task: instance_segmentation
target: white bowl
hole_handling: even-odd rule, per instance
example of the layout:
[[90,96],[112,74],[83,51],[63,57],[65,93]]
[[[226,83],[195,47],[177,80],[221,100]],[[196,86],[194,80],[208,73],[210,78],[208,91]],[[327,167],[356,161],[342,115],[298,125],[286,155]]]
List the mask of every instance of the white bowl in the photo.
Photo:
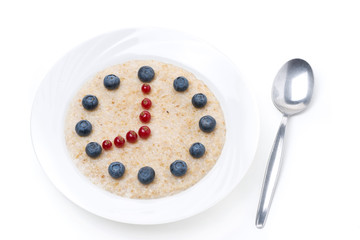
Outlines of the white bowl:
[[[157,224],[171,222],[186,218],[201,212],[212,206],[231,192],[244,176],[252,161],[256,150],[259,132],[259,122],[257,108],[253,97],[241,79],[234,65],[221,53],[206,43],[186,34],[170,30],[146,28],[121,30],[102,35],[85,42],[68,53],[55,65],[45,78],[40,86],[33,104],[31,123],[31,129],[33,144],[39,162],[54,185],[68,198],[76,204],[94,214],[119,222],[138,224]],[[70,158],[65,144],[64,127],[65,112],[71,99],[85,81],[89,80],[95,73],[109,66],[133,59],[153,59],[177,65],[193,73],[205,82],[214,93],[218,99],[224,112],[227,130],[226,141],[221,155],[216,164],[206,176],[191,188],[172,196],[157,199],[145,200],[130,199],[117,196],[106,191],[94,185],[78,171]]]

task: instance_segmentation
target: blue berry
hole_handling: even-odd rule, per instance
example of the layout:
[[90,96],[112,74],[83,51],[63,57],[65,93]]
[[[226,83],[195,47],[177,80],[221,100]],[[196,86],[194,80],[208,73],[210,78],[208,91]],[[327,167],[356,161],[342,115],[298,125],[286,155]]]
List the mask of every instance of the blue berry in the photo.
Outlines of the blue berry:
[[138,77],[142,82],[146,82],[147,83],[152,81],[155,75],[154,69],[149,66],[145,66],[141,67],[138,71]]
[[141,168],[138,173],[138,180],[143,184],[149,184],[154,180],[155,176],[155,172],[153,168],[147,166],[142,168]]
[[207,103],[207,99],[206,95],[205,95],[201,93],[199,93],[195,94],[192,98],[192,103],[195,108],[200,108],[204,107]]
[[216,124],[216,120],[211,116],[207,115],[201,118],[199,122],[199,126],[202,131],[208,133],[212,132],[215,128]]
[[98,100],[96,96],[92,95],[86,95],[82,100],[82,104],[84,108],[88,110],[92,110],[96,108],[98,104]]
[[174,80],[173,85],[174,89],[179,92],[183,92],[183,91],[187,90],[187,89],[189,85],[189,84],[188,80],[184,77],[180,76],[181,77],[178,77]]
[[101,145],[95,142],[91,142],[89,143],[88,143],[85,149],[87,155],[92,158],[96,158],[97,157],[101,154],[102,150]]
[[113,162],[109,165],[108,169],[108,173],[109,171],[110,176],[116,179],[117,179],[123,176],[123,175],[125,171],[125,167],[122,163],[118,162]]
[[109,74],[111,75],[107,75],[104,79],[104,86],[109,90],[113,90],[118,88],[120,84],[120,78],[113,74]]
[[75,129],[76,133],[80,136],[87,136],[91,133],[92,129],[92,126],[90,122],[86,120],[82,120],[80,121],[76,124]]
[[185,162],[181,160],[177,160],[173,162],[170,166],[170,170],[173,175],[179,177],[185,175],[185,174],[187,170],[187,166],[186,162]]
[[202,144],[198,142],[193,144],[192,145],[189,150],[190,155],[195,158],[199,158],[203,156],[205,152],[205,146]]

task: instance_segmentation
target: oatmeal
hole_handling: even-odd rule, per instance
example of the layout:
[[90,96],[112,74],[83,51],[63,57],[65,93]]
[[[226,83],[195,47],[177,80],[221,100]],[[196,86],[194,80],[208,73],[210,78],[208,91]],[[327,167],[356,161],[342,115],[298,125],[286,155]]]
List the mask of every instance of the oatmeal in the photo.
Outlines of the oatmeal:
[[[96,185],[110,192],[123,197],[148,199],[168,196],[184,190],[194,185],[209,172],[216,162],[220,155],[224,144],[226,131],[224,117],[219,103],[214,95],[205,84],[191,73],[177,66],[152,60],[133,60],[118,65],[112,66],[98,73],[81,87],[70,104],[65,121],[65,139],[70,155],[78,169]],[[138,70],[144,66],[149,66],[140,74]],[[152,69],[155,76],[151,79]]]

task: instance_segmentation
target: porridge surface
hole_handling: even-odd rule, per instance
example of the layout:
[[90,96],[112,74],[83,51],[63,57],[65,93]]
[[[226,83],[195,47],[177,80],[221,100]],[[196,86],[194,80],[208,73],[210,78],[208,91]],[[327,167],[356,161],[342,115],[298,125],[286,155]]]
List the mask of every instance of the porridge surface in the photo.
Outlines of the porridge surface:
[[[220,155],[224,144],[226,131],[224,117],[219,102],[205,84],[191,73],[179,67],[173,65],[151,60],[134,60],[110,67],[98,73],[89,81],[84,84],[71,102],[66,116],[65,131],[66,144],[73,160],[78,169],[95,184],[117,195],[130,198],[156,198],[171,195],[186,189],[198,182],[213,167]],[[145,125],[149,127],[152,133],[148,139],[140,139],[134,144],[126,142],[123,148],[118,148],[113,145],[112,149],[105,151],[104,149],[99,157],[95,159],[88,157],[84,150],[88,142],[96,142],[100,144],[107,139],[113,141],[116,136],[120,135],[124,138],[129,129],[137,132],[140,127]],[[144,94],[141,90],[142,83],[137,76],[137,72],[141,66],[151,66],[155,72],[155,78],[150,82],[151,90],[150,94]],[[140,183],[137,178],[139,168],[150,165],[155,171],[155,178],[153,182],[147,185]],[[214,117],[217,123],[214,131],[210,133],[204,133],[199,128],[199,119],[207,114]],[[188,167],[186,174],[180,178],[172,175],[169,169],[170,164],[179,159],[185,161]],[[126,169],[124,175],[118,179],[113,179],[108,172],[108,165],[114,161],[118,161],[124,164]],[[139,114],[144,110],[140,103],[145,97],[151,99],[152,107],[148,110],[151,114],[151,121],[144,125],[139,119]],[[75,125],[81,120],[88,120],[92,125],[92,131],[90,135],[85,137],[78,136],[75,131]],[[104,76],[114,74],[120,78],[120,87],[115,90],[109,90],[104,87],[103,82]],[[189,147],[196,142],[201,142],[206,148],[205,155],[197,160],[189,154]],[[99,101],[97,108],[91,111],[85,110],[82,104],[82,98],[89,94],[95,95]],[[189,88],[184,92],[176,92],[173,87],[173,80],[179,76],[183,76],[189,80]],[[205,107],[199,109],[194,107],[191,102],[192,96],[197,93],[204,93],[207,97],[207,103]]]

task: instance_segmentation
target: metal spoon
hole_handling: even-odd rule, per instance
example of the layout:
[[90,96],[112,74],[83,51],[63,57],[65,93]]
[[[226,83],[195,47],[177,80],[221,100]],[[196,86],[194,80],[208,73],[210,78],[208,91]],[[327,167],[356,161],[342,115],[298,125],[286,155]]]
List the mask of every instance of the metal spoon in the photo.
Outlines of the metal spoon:
[[282,159],[282,152],[286,126],[288,118],[305,110],[310,102],[312,96],[314,84],[314,78],[311,66],[305,61],[301,59],[292,59],[282,66],[274,80],[272,91],[272,101],[279,111],[283,113],[283,117],[273,145],[271,153],[268,162],[264,178],[256,219],[256,228],[263,228],[267,218],[275,191],[281,167]]

